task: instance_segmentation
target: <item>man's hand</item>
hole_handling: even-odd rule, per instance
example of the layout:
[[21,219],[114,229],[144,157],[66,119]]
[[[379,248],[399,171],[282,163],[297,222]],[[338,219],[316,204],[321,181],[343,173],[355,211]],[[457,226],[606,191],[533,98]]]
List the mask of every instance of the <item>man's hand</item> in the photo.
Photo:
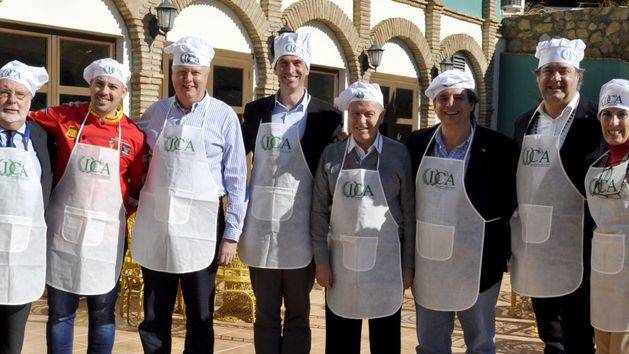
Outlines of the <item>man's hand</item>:
[[404,267],[402,270],[403,286],[404,289],[407,289],[411,287],[413,283],[414,277],[414,271],[412,268],[408,268]]
[[318,284],[324,288],[331,288],[333,281],[333,275],[329,263],[316,264],[316,272],[315,276]]
[[221,265],[230,265],[234,258],[236,254],[237,248],[237,242],[232,240],[223,239],[220,244],[218,264]]

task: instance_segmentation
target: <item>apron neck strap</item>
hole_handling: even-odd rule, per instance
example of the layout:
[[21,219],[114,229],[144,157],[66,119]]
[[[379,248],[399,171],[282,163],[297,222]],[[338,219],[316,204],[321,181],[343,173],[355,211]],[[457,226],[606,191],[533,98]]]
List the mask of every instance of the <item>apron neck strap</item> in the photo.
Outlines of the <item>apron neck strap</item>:
[[[347,140],[347,141],[344,153],[342,159],[341,167],[339,172],[344,169],[345,161],[345,160],[349,153],[349,147],[350,143],[349,139],[353,139],[354,138],[350,135]],[[379,171],[380,153],[378,153],[376,165],[376,171]],[[377,142],[378,136],[376,136],[376,140],[374,140],[374,146]],[[354,139],[355,148],[357,144]],[[365,159],[366,157],[368,155],[365,155]]]
[[[89,115],[90,114],[88,109],[88,111],[84,117],[76,137],[76,142],[78,145],[84,127]],[[117,150],[120,151],[121,147],[121,140],[122,136],[121,131],[121,124],[119,120],[118,122],[118,127],[117,129],[118,133]]]

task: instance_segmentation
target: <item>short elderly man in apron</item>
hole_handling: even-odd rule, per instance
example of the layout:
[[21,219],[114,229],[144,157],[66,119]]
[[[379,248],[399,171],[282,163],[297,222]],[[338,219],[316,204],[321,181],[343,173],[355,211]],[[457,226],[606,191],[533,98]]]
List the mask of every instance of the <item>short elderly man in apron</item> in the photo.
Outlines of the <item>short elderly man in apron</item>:
[[[146,182],[141,194],[131,247],[132,255],[141,266],[144,282],[144,320],[139,327],[140,336],[145,353],[169,353],[171,349],[171,335],[172,315],[180,283],[186,308],[186,329],[185,352],[196,353],[212,353],[214,344],[213,320],[216,273],[219,265],[229,265],[236,253],[236,244],[241,233],[245,211],[246,158],[238,118],[231,106],[208,95],[206,87],[214,50],[208,42],[198,37],[183,37],[163,50],[173,55],[172,78],[176,96],[160,100],[148,108],[139,124],[147,135],[147,141],[153,151]],[[227,196],[227,204],[225,214],[219,200]]]
[[118,294],[117,285],[123,261],[125,242],[126,219],[134,210],[146,169],[145,162],[148,152],[144,135],[123,111],[122,101],[126,94],[130,76],[127,66],[112,59],[98,59],[85,68],[82,76],[89,85],[91,101],[75,105],[64,105],[31,113],[28,117],[39,123],[47,132],[55,137],[56,147],[55,184],[46,213],[48,229],[47,275],[49,315],[47,326],[47,339],[48,351],[54,353],[71,353],[73,344],[73,327],[80,296],[87,297],[89,322],[88,353],[110,353],[113,347],[115,332],[115,305]]
[[400,314],[404,289],[411,286],[413,274],[413,251],[415,230],[413,184],[409,153],[402,144],[381,135],[378,130],[384,116],[383,97],[379,85],[355,81],[335,99],[335,105],[341,110],[348,110],[350,137],[345,141],[328,146],[323,152],[315,178],[311,219],[311,226],[318,283],[326,289],[326,354],[360,354],[362,319],[369,319],[370,350],[374,354],[389,354],[400,353]]
[[583,180],[601,142],[601,132],[595,105],[578,91],[583,79],[583,70],[579,66],[584,55],[585,45],[580,39],[572,40],[562,38],[539,42],[535,56],[540,60],[535,72],[542,100],[538,106],[517,118],[515,125],[515,138],[521,149],[517,172],[517,192],[519,207],[511,223],[512,230],[511,245],[512,251],[511,284],[514,291],[522,295],[531,297],[540,337],[545,343],[545,353],[594,353],[593,329],[590,324],[589,295],[590,254],[593,222],[586,207]]
[[629,354],[629,167],[629,80],[621,79],[613,79],[601,88],[599,103],[599,119],[606,144],[604,153],[592,166],[586,175],[585,185],[589,210],[596,224],[592,241],[591,272],[591,323],[595,329],[596,352],[602,354]]
[[20,354],[23,342],[25,327],[32,302],[40,298],[44,290],[46,273],[46,224],[44,218],[44,209],[49,200],[52,180],[47,134],[37,123],[25,121],[37,90],[49,80],[45,68],[28,66],[18,61],[13,61],[0,68],[0,354]]
[[[308,354],[311,347],[311,335],[309,323],[310,307],[310,292],[314,284],[314,267],[310,235],[310,212],[313,178],[321,152],[335,137],[335,131],[340,130],[341,115],[328,103],[309,94],[306,89],[312,51],[309,31],[279,34],[274,41],[275,54],[272,67],[281,87],[277,93],[254,101],[246,105],[242,127],[246,151],[253,152],[252,178],[249,182],[249,205],[242,238],[239,245],[239,256],[249,266],[252,286],[256,299],[256,316],[254,326],[254,344],[257,354]],[[285,308],[284,322],[280,313],[283,304]]]
[[474,79],[469,73],[455,69],[446,71],[435,78],[426,90],[426,95],[433,101],[440,124],[413,132],[406,142],[412,157],[416,194],[416,238],[414,292],[416,304],[417,331],[419,340],[418,353],[450,353],[455,313],[460,321],[468,353],[495,353],[495,310],[503,273],[506,269],[509,252],[509,220],[516,206],[514,176],[517,157],[517,146],[512,139],[478,124],[474,115],[477,98]]

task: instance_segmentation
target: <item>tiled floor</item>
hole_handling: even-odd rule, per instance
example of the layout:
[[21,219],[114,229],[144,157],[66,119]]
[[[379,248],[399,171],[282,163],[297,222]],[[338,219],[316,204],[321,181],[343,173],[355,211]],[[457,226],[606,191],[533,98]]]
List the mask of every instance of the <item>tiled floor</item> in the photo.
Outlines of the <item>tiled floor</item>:
[[[519,318],[513,318],[510,314],[510,287],[507,276],[503,283],[497,307],[497,345],[499,353],[519,354],[542,353],[542,345],[536,334],[532,315],[529,311]],[[252,325],[248,323],[238,323],[215,321],[215,332],[216,338],[215,353],[228,353],[235,354],[254,353]],[[44,299],[33,304],[27,327],[23,354],[37,353],[45,353],[45,327],[47,307]],[[312,303],[311,322],[313,340],[312,347],[312,354],[324,353],[325,329],[323,291],[316,289],[311,294]],[[127,324],[126,319],[118,316],[116,338],[114,353],[143,353],[136,328]],[[415,316],[413,300],[408,291],[403,305],[402,320],[402,353],[414,353],[414,348],[417,343],[415,328]],[[87,320],[85,304],[81,304],[75,327],[75,353],[85,353],[87,341]],[[180,315],[174,315],[173,353],[183,352],[184,322]],[[465,353],[465,346],[460,327],[457,322],[453,340],[453,353]],[[369,353],[368,332],[365,321],[363,328],[363,353]]]

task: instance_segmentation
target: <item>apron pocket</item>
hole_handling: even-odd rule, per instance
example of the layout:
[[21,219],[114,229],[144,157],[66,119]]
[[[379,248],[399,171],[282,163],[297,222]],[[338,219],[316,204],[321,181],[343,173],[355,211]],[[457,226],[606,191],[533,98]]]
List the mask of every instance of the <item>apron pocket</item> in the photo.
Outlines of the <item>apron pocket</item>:
[[64,218],[61,233],[63,239],[71,243],[84,246],[96,246],[101,244],[104,236],[105,228],[108,219],[106,213],[102,212],[89,210],[68,206],[66,206],[64,212]]
[[437,261],[445,261],[451,258],[453,253],[455,226],[442,225],[418,221],[417,222],[417,231],[418,241],[416,244],[417,252],[424,258]]
[[[158,221],[175,225],[179,225],[188,223],[190,216],[192,202],[194,198],[194,193],[186,190],[178,189],[168,189],[166,188],[153,194],[155,205],[155,217]],[[159,196],[164,196],[165,200],[160,203]]]
[[359,272],[362,271],[367,271],[371,269],[375,266],[377,255],[378,237],[367,237],[347,236],[341,235],[340,239],[343,249],[343,263],[344,267],[350,270]]
[[14,253],[22,252],[27,249],[29,242],[32,225],[32,218],[8,215],[0,215],[0,251]]
[[285,221],[291,218],[293,212],[293,208],[296,191],[296,189],[279,187],[257,186],[253,186],[251,198],[251,206],[252,215],[257,219],[267,221]]
[[538,244],[546,242],[550,237],[552,223],[553,207],[549,206],[526,204],[520,204],[518,210],[519,216],[521,220],[522,230],[522,240],[526,243]]
[[594,231],[592,242],[592,248],[591,265],[592,269],[600,273],[607,274],[616,274],[622,271],[625,263],[625,234],[605,234]]

